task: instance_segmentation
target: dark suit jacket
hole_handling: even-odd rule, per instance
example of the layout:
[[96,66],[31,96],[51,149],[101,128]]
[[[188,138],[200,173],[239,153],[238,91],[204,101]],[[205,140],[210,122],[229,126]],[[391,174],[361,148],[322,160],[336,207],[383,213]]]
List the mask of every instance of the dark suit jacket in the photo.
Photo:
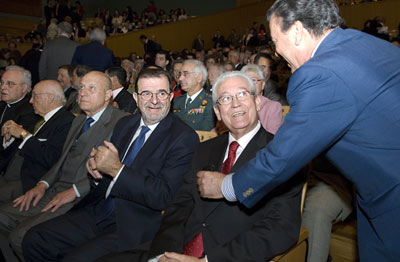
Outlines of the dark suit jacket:
[[19,153],[24,159],[21,169],[21,174],[20,172],[22,186],[24,191],[25,192],[35,186],[43,175],[53,166],[60,157],[64,143],[71,126],[74,116],[64,108],[62,108],[49,119],[37,133],[36,135],[29,138],[22,148]]
[[73,56],[71,64],[75,66],[78,65],[85,65],[89,67],[94,70],[104,72],[104,70],[116,64],[114,56],[112,51],[104,46],[100,43],[96,41],[93,41],[87,44],[77,47],[75,52]]
[[137,107],[136,102],[134,99],[132,94],[127,91],[127,88],[123,88],[118,94],[113,101],[118,103],[118,108],[125,112],[134,113]]
[[[12,120],[18,124],[24,126],[22,127],[31,133],[36,123],[40,120],[40,116],[35,114],[32,106],[29,102],[30,98],[30,95],[26,95],[22,100],[14,104],[7,108],[5,112],[2,120],[0,123],[1,128],[6,121]],[[4,150],[3,145],[3,136],[0,136],[0,172],[6,168],[9,161],[16,151],[20,143],[20,140],[16,140]],[[3,112],[7,104],[4,102],[0,102],[0,117]]]
[[[131,165],[124,167],[112,189],[109,197],[115,198],[115,212],[117,229],[114,233],[118,235],[120,251],[135,247],[139,244],[151,240],[156,232],[161,221],[162,215],[161,213],[173,199],[181,184],[183,175],[188,171],[194,151],[199,141],[198,136],[194,131],[173,114],[169,113],[159,124],[150,136]],[[111,141],[118,149],[121,159],[127,150],[130,142],[140,124],[141,114],[134,114],[121,119],[116,126]],[[93,205],[102,205],[108,184],[105,178],[85,199],[80,202],[76,208]]]
[[64,36],[60,36],[46,43],[44,47],[40,58],[39,65],[39,76],[40,80],[44,80],[48,79],[57,80],[58,68],[63,65],[71,64],[72,58],[76,49],[76,47],[80,45],[76,42],[71,40]]
[[154,58],[157,52],[161,50],[163,50],[162,49],[161,45],[149,39],[148,38],[147,43],[144,44],[144,49],[145,53],[149,53]]
[[197,38],[193,41],[192,48],[193,49],[197,50],[195,51],[200,51],[204,50],[204,40],[202,40]]
[[[298,177],[277,189],[262,200],[256,207],[248,209],[237,203],[230,203],[224,200],[213,200],[201,198],[198,192],[196,180],[196,173],[201,170],[221,170],[224,156],[228,143],[228,133],[200,144],[196,151],[190,172],[184,178],[184,183],[175,200],[166,210],[162,223],[158,232],[152,243],[150,251],[150,258],[159,255],[166,251],[182,253],[184,245],[200,232],[202,232],[205,252],[209,261],[265,261],[286,250],[297,241],[300,227],[300,202],[303,177]],[[248,144],[232,168],[233,172],[255,156],[256,152],[264,147],[274,136],[261,128]]]
[[[274,187],[287,179],[306,163],[326,149],[328,158],[346,178],[353,182],[357,190],[357,202],[359,210],[358,222],[365,221],[358,226],[359,237],[359,243],[372,247],[397,241],[397,234],[393,232],[393,228],[400,228],[400,220],[396,219],[389,224],[376,222],[379,216],[384,219],[384,215],[400,208],[400,160],[400,103],[400,49],[385,41],[352,29],[345,30],[338,28],[331,32],[321,43],[313,57],[294,72],[290,80],[287,96],[291,109],[283,124],[276,134],[274,140],[251,161],[233,176],[233,184],[237,198],[247,206],[252,206]],[[383,257],[370,257],[367,250],[363,250],[370,261],[384,261]],[[254,193],[242,196],[250,187]]]

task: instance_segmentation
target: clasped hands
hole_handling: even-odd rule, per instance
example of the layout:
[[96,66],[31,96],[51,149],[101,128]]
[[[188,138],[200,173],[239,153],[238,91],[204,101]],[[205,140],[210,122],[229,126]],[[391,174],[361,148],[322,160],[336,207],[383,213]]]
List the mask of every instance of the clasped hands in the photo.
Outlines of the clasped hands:
[[198,258],[181,254],[173,252],[165,252],[158,260],[158,262],[206,262],[206,259],[204,258]]
[[104,140],[104,145],[95,148],[91,151],[90,156],[86,164],[86,168],[89,173],[94,179],[98,180],[102,178],[103,174],[108,174],[114,178],[119,172],[123,165],[120,161],[118,151],[116,147],[110,142]]
[[1,129],[1,135],[6,139],[4,140],[8,142],[12,137],[19,138],[21,134],[24,129],[21,125],[19,125],[12,120],[7,120],[3,125]]

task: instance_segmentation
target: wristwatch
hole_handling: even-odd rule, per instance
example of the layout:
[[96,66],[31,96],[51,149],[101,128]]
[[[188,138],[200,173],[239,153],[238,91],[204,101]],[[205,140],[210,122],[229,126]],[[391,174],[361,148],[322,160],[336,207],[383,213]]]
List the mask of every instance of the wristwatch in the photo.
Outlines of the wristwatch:
[[23,141],[24,140],[28,134],[29,133],[25,130],[23,130],[22,132],[21,130],[20,137]]

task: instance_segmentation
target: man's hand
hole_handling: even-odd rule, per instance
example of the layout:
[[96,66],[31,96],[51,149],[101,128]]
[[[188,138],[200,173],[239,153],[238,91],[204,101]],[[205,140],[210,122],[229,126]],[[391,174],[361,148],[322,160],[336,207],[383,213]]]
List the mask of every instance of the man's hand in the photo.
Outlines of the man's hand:
[[116,176],[123,165],[120,161],[118,151],[115,146],[111,143],[107,141],[104,141],[104,146],[99,146],[96,151],[93,157],[95,170],[109,175],[113,177],[115,177]]
[[199,171],[197,174],[197,182],[198,188],[202,197],[207,198],[218,199],[223,198],[222,189],[221,191],[222,182],[225,176],[226,175],[218,172],[204,171]]
[[159,262],[206,262],[206,259],[204,258],[198,258],[181,254],[173,252],[166,252],[165,251],[164,256],[160,257]]
[[95,160],[95,158],[97,151],[96,149],[93,149],[90,154],[90,157],[86,163],[86,168],[88,172],[93,178],[97,180],[102,179],[102,174],[97,170],[97,166]]
[[12,206],[16,207],[20,206],[19,211],[22,212],[25,208],[25,212],[29,210],[31,201],[33,200],[33,204],[34,208],[43,196],[45,192],[46,188],[46,184],[42,183],[39,183],[39,184],[30,190],[28,191],[23,195],[19,197],[13,201],[14,205]]
[[[4,140],[9,141],[12,137],[19,138],[22,131],[24,131],[23,127],[22,126],[17,124],[12,120],[8,120],[8,121],[4,123],[3,128],[2,126],[1,135],[6,139]],[[27,132],[26,129],[25,131]]]
[[41,212],[45,212],[51,209],[51,213],[53,213],[60,207],[65,204],[72,202],[76,199],[76,194],[73,188],[71,188],[69,189],[59,193],[43,208]]

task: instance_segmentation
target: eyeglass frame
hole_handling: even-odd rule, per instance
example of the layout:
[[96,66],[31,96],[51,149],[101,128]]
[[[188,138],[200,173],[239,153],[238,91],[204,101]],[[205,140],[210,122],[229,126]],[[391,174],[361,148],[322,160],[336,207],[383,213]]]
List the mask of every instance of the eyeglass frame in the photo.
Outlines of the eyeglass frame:
[[[257,96],[252,92],[247,90],[243,90],[233,95],[224,95],[220,97],[217,99],[217,103],[220,105],[228,105],[232,103],[233,101],[233,97],[237,97],[235,98],[239,101],[242,101],[250,97],[251,96]],[[221,103],[221,99],[223,98],[230,98],[228,102],[224,103]],[[239,97],[240,94],[245,94],[247,95],[243,95]]]
[[0,86],[7,85],[5,86],[12,87],[23,84],[24,83],[15,83],[11,81],[7,80],[7,81],[0,80]]
[[[151,92],[147,90],[143,91],[139,93],[138,91],[137,94],[138,96],[144,100],[149,100],[153,98],[153,95],[156,95],[156,98],[161,101],[163,101],[167,100],[169,96],[170,96],[172,92],[168,92],[165,90],[160,90],[157,92]],[[168,95],[164,98],[160,98],[159,95],[160,94],[162,93],[166,93]],[[143,93],[149,93],[149,96],[151,93],[151,96],[147,98],[145,98],[143,97]]]

